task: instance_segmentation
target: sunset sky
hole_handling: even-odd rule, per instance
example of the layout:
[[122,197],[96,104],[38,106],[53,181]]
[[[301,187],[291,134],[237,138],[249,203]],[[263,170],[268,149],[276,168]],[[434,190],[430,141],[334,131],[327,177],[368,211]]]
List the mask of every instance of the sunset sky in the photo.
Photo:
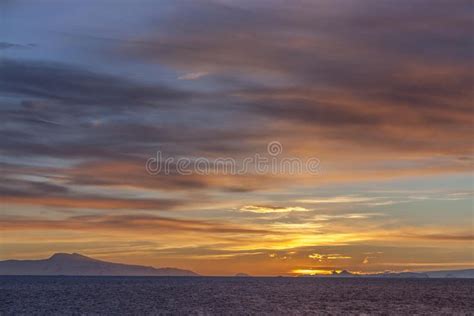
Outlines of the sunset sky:
[[[345,269],[358,272],[413,271],[472,268],[474,264],[473,158],[474,6],[471,0],[260,0],[154,1],[104,0],[4,0],[0,2],[0,58],[1,163],[0,258],[34,259],[47,257],[56,252],[74,252],[109,261],[190,269],[205,275],[232,275],[240,271],[254,275],[293,275]],[[275,141],[283,146],[278,158],[319,159],[319,172],[280,172],[229,174],[170,173],[149,174],[144,166],[159,150],[165,157],[207,158],[231,158],[239,163],[257,154],[268,156],[267,145]]]

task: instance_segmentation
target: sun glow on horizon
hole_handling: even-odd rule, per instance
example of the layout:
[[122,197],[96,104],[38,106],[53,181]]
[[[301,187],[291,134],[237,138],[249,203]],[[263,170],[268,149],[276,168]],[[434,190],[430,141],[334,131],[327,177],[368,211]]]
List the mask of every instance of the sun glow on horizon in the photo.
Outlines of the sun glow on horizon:
[[333,272],[339,273],[343,270],[328,270],[320,269],[314,268],[316,269],[297,269],[291,270],[292,275],[293,274],[302,275],[329,275],[333,274]]

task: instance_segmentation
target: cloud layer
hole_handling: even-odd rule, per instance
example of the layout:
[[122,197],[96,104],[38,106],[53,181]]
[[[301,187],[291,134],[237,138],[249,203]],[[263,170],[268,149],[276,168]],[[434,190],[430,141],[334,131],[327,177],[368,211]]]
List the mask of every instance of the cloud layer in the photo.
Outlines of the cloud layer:
[[[144,263],[179,265],[184,261],[213,274],[228,273],[240,263],[252,273],[282,273],[319,268],[396,269],[423,262],[414,259],[415,247],[422,247],[425,265],[468,266],[472,240],[472,147],[473,53],[473,6],[471,1],[404,1],[349,0],[243,1],[167,1],[135,3],[119,2],[112,8],[107,2],[95,1],[69,9],[63,18],[52,19],[63,7],[59,0],[40,6],[11,3],[3,7],[10,13],[4,22],[10,30],[0,46],[0,96],[2,172],[1,176],[3,254],[26,257],[54,250],[77,252],[74,247],[106,257],[123,258],[135,253]],[[292,175],[249,172],[241,175],[203,174],[182,175],[174,168],[169,174],[148,175],[144,163],[158,151],[168,157],[207,158],[229,157],[238,161],[259,154],[267,154],[266,145],[273,140],[284,145],[279,158],[320,159],[321,173]],[[219,269],[220,260],[226,260],[228,270]],[[428,250],[432,242],[440,243],[440,248]],[[386,247],[393,247],[393,255],[386,255]],[[447,258],[450,248],[456,258]]]

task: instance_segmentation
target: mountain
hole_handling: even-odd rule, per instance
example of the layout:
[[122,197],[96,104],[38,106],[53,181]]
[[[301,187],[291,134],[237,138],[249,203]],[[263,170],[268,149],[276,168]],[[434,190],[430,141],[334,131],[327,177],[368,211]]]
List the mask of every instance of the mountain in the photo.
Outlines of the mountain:
[[332,276],[337,277],[351,277],[355,275],[346,270],[342,270],[342,271],[338,273],[339,272],[334,271],[332,272]]
[[37,260],[12,260],[0,261],[0,275],[52,275],[91,276],[197,276],[199,275],[191,271],[174,268],[157,268],[145,266],[114,263],[95,259],[79,254],[56,253],[47,259]]
[[304,277],[317,277],[330,278],[339,277],[350,278],[354,277],[377,278],[474,278],[474,269],[466,269],[462,270],[448,270],[436,271],[414,272],[388,272],[384,273],[364,274],[354,274],[346,270],[339,272],[334,271],[329,275],[301,275]]
[[424,273],[428,275],[428,277],[435,278],[474,278],[474,269],[467,269],[463,270],[454,270],[434,271],[430,271]]

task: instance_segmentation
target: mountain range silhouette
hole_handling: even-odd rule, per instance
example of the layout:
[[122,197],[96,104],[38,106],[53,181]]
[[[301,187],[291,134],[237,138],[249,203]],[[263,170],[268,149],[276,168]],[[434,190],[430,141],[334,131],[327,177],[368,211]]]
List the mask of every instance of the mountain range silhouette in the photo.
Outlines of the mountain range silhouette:
[[[56,275],[73,276],[201,276],[193,271],[169,267],[161,268],[157,268],[149,266],[133,265],[104,261],[85,256],[77,253],[56,253],[47,259],[31,260],[10,260],[0,261],[0,275],[37,275],[52,276]],[[329,275],[301,275],[301,277],[346,278],[371,277],[390,278],[474,278],[474,269],[465,269],[463,270],[450,270],[415,272],[393,272],[366,274],[362,275],[358,274],[354,274],[346,270],[339,272],[334,271]],[[238,273],[234,276],[241,277],[250,277],[250,275],[243,273]]]
[[60,275],[83,276],[198,276],[198,274],[192,271],[174,268],[156,268],[149,266],[132,265],[103,261],[92,258],[76,253],[69,254],[67,253],[56,253],[47,259],[33,260],[10,260],[0,261],[0,275]]

